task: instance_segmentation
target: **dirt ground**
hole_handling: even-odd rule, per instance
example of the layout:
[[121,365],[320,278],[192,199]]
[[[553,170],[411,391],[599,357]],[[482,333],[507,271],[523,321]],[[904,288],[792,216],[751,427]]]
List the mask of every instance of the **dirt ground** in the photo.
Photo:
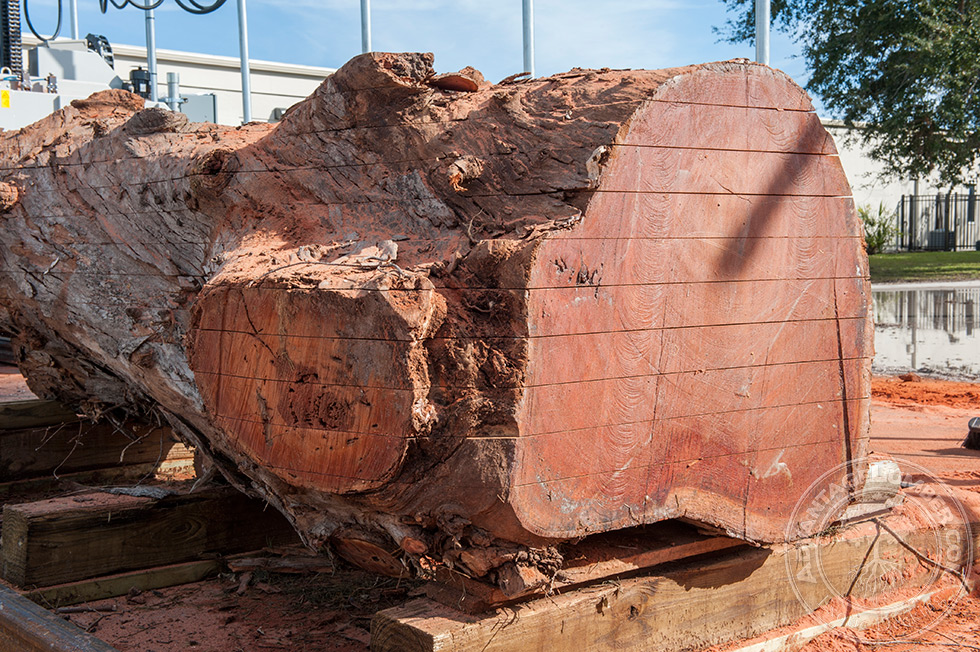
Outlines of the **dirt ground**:
[[[962,448],[961,444],[966,435],[968,419],[980,415],[980,385],[931,379],[904,381],[897,378],[875,378],[873,384],[872,421],[872,448],[875,453],[886,454],[923,466],[946,483],[960,490],[980,492],[980,452]],[[980,589],[950,604],[951,597],[941,594],[894,619],[862,631],[841,627],[816,638],[802,649],[808,652],[861,652],[886,649],[890,652],[933,652],[938,649],[959,650],[980,650]],[[915,632],[930,623],[951,605],[951,610],[934,628],[908,637],[906,632]],[[974,565],[974,580],[978,578],[980,566]]]
[[397,605],[407,600],[417,583],[375,576],[338,561],[335,573],[297,576],[256,572],[250,580],[239,575],[228,574],[206,581],[86,604],[91,611],[66,615],[71,621],[109,643],[122,652],[173,652],[190,650],[205,652],[257,652],[269,650],[312,650],[327,652],[362,652],[369,649],[371,619],[375,611]]
[[[331,652],[368,651],[370,619],[377,610],[400,604],[419,592],[419,583],[378,577],[337,561],[333,573],[290,575],[255,572],[251,577],[230,573],[202,582],[90,603],[63,616],[124,652],[174,652],[188,650],[215,652],[258,652],[268,650],[321,650]],[[980,492],[980,452],[961,448],[969,417],[980,416],[980,385],[929,379],[875,378],[873,385],[871,450],[877,455],[889,455],[919,464],[944,481],[962,490]],[[957,601],[950,614],[935,628],[904,642],[900,635],[934,619],[947,605],[948,596],[938,596],[893,621],[859,632],[843,627],[823,635],[808,644],[804,650],[842,652],[874,650],[901,652],[930,652],[942,648],[980,650],[980,592]],[[32,397],[17,373],[0,365],[0,394],[6,401]]]

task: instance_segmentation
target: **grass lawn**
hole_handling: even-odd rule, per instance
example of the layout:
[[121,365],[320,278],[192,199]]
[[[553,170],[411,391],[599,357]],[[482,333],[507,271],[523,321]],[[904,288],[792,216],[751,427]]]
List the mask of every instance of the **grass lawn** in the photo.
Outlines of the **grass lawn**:
[[980,279],[980,251],[969,251],[941,252],[912,252],[877,254],[870,257],[870,274],[872,282],[925,281],[943,281]]

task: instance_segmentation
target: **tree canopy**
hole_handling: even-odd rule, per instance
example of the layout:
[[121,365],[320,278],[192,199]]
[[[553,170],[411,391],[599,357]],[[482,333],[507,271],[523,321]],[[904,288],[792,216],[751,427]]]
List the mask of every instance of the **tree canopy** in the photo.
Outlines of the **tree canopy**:
[[[937,170],[944,181],[952,183],[975,177],[980,141],[980,2],[972,0],[771,0],[773,27],[796,35],[802,45],[804,61],[811,76],[807,89],[822,101],[835,118],[865,125],[861,132],[872,156],[884,163],[892,175],[918,178]],[[732,18],[718,31],[730,42],[754,41],[755,32],[754,0],[724,0]]]

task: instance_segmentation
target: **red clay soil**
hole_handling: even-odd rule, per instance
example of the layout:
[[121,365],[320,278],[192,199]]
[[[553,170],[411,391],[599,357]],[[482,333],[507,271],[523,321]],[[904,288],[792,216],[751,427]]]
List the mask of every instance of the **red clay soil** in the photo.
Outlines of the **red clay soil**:
[[370,641],[370,621],[375,611],[405,602],[416,583],[380,577],[339,562],[336,572],[302,577],[256,572],[252,579],[230,574],[206,581],[86,604],[92,611],[67,615],[72,622],[109,643],[121,652],[265,652],[269,650],[313,650],[325,652],[367,652]]
[[[980,452],[962,448],[961,443],[966,436],[969,417],[980,416],[980,385],[924,378],[910,381],[893,378],[874,378],[872,385],[872,449],[874,453],[889,455],[921,465],[955,489],[980,492]],[[949,607],[949,597],[940,594],[891,620],[861,631],[845,627],[837,628],[815,639],[802,649],[807,652],[868,652],[874,650],[887,650],[891,652],[933,652],[937,650],[980,650],[980,594],[975,590],[973,594],[959,599],[937,625],[925,631],[919,631]],[[790,631],[786,629],[771,633],[769,637]],[[978,567],[974,566],[973,580],[977,580]]]
[[913,380],[907,381],[897,377],[875,377],[872,383],[872,396],[876,403],[906,406],[915,405],[936,405],[955,408],[965,408],[980,412],[980,384],[921,378],[913,374],[908,374]]
[[[949,607],[950,598],[941,594],[890,620],[861,631],[856,631],[849,628],[838,628],[818,637],[801,649],[805,652],[863,652],[875,650],[888,650],[892,652],[933,652],[938,649],[959,650],[980,649],[980,598],[976,593],[958,600],[950,612],[934,628],[921,630]],[[906,632],[917,632],[912,637]]]
[[944,482],[973,491],[980,491],[980,451],[969,450],[960,446],[967,435],[969,418],[980,416],[980,385],[931,379],[904,382],[896,378],[875,378],[872,384],[871,451],[876,454],[885,454],[920,465]]

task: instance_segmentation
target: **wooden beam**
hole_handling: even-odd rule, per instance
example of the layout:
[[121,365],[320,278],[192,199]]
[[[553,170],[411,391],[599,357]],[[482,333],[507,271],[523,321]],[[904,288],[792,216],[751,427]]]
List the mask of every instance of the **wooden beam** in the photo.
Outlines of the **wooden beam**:
[[207,553],[232,553],[258,549],[271,544],[294,543],[297,539],[295,531],[278,511],[231,488],[223,487],[198,493],[155,498],[94,492],[4,507],[2,559],[2,577],[18,586],[47,586],[131,570],[195,560]]
[[100,600],[125,595],[135,588],[141,591],[146,591],[200,581],[221,571],[223,567],[223,561],[216,558],[175,564],[67,583],[33,590],[23,594],[29,599],[47,608],[53,608]]
[[[778,551],[756,548],[725,552],[709,562],[689,562],[670,566],[667,570],[653,575],[594,586],[500,610],[481,616],[466,614],[424,598],[377,613],[372,623],[372,650],[408,652],[508,652],[531,649],[604,651],[609,650],[676,650],[698,648],[747,638],[792,622],[808,613],[788,581],[787,560],[795,548],[787,547]],[[895,574],[889,591],[921,585],[929,572],[890,536],[873,534],[839,541],[822,540],[803,545],[821,546],[820,569],[835,584],[847,586],[875,548],[879,557],[898,561],[906,566]],[[821,582],[796,582],[804,598],[811,604],[819,603],[826,590]],[[934,532],[908,535],[906,540],[923,548]],[[853,597],[864,597],[858,587]]]
[[566,546],[564,555],[566,562],[547,583],[530,586],[523,590],[508,593],[497,587],[447,568],[437,569],[435,580],[425,586],[426,596],[445,605],[469,613],[481,613],[497,607],[525,600],[532,596],[561,594],[581,586],[615,578],[627,577],[659,565],[732,548],[746,546],[745,542],[727,537],[702,535],[692,526],[671,521],[622,531],[604,533],[587,537],[578,543]]
[[0,505],[11,500],[19,500],[32,497],[36,499],[42,496],[49,496],[80,485],[94,487],[116,484],[134,484],[147,477],[191,476],[195,471],[193,455],[187,457],[188,450],[175,447],[161,463],[130,464],[93,470],[31,478],[0,483]]
[[42,427],[77,421],[78,417],[75,412],[56,401],[37,399],[14,401],[0,403],[0,429],[12,429]]
[[3,586],[0,586],[0,652],[117,652],[113,647]]
[[118,426],[108,423],[94,423],[84,420],[43,428],[30,428],[0,431],[0,482],[5,482],[124,465],[142,464],[177,459],[193,459],[193,452],[177,440],[170,428],[153,426],[133,421]]

